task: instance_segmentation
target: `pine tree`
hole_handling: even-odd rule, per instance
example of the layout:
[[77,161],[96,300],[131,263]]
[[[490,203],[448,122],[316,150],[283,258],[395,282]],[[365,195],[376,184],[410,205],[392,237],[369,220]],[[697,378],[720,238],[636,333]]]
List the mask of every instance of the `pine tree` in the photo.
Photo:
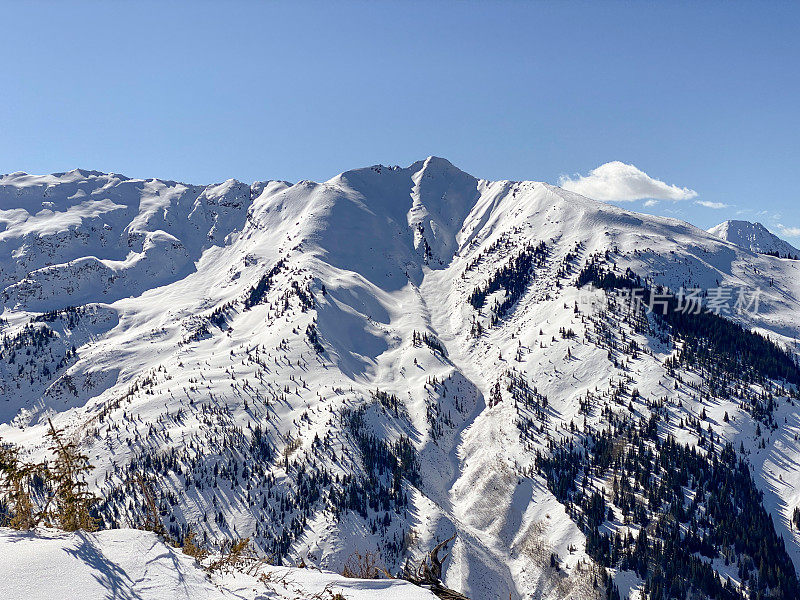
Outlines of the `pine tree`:
[[37,509],[34,497],[33,483],[35,478],[41,478],[44,471],[44,464],[20,463],[18,448],[5,446],[0,448],[0,474],[2,478],[1,490],[7,505],[7,514],[4,525],[16,529],[26,530],[35,527],[41,518],[41,513]]
[[48,504],[54,503],[53,515],[59,526],[66,531],[86,530],[93,531],[97,529],[97,520],[90,512],[97,499],[89,491],[85,479],[92,469],[87,456],[80,452],[77,442],[64,440],[63,433],[55,429],[53,422],[49,420],[49,430],[46,434],[51,443],[50,449],[55,457],[52,466],[48,468],[48,477],[53,487],[53,494]]

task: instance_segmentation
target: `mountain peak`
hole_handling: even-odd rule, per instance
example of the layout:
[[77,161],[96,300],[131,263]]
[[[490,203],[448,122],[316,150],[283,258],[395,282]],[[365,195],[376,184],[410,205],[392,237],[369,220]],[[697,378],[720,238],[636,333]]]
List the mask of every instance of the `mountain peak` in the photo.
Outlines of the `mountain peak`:
[[752,222],[741,220],[728,220],[712,228],[707,231],[715,236],[757,253],[777,255],[781,257],[795,257],[800,256],[800,251],[790,244],[769,231],[764,225],[758,222]]
[[453,169],[460,171],[455,165],[445,158],[430,155],[425,159],[414,163],[410,168],[415,169],[418,165],[424,169],[434,171],[443,171]]
[[367,177],[371,174],[385,175],[391,173],[400,174],[403,176],[412,175],[416,173],[423,172],[431,176],[438,175],[450,175],[461,174],[468,175],[448,160],[444,158],[431,155],[424,159],[416,161],[406,167],[402,167],[397,165],[391,166],[380,164],[348,170],[333,178],[332,181],[342,179],[349,181],[360,179]]

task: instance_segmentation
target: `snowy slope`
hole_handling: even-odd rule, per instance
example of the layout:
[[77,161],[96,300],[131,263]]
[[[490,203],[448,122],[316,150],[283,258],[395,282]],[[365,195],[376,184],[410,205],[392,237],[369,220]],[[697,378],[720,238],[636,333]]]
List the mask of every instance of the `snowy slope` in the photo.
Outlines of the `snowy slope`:
[[0,529],[0,565],[4,569],[0,582],[0,596],[6,600],[84,600],[106,598],[133,600],[281,600],[312,597],[329,598],[336,592],[349,599],[430,600],[436,597],[422,588],[401,581],[347,579],[337,575],[309,569],[283,568],[262,565],[248,573],[229,569],[208,574],[193,559],[167,545],[154,534],[137,530],[111,530],[94,533],[69,533],[41,529],[35,533]]
[[[0,263],[3,347],[0,362],[0,436],[41,458],[46,415],[80,439],[93,463],[107,525],[128,526],[144,522],[146,512],[135,476],[144,475],[158,498],[165,524],[177,538],[191,525],[209,543],[247,535],[266,554],[339,571],[354,551],[376,551],[392,571],[455,533],[459,534],[445,568],[445,583],[476,598],[595,598],[598,567],[586,553],[586,534],[536,470],[535,454],[580,437],[571,426],[600,431],[607,427],[608,411],[631,420],[650,417],[655,399],[667,398],[664,430],[686,444],[701,443],[689,421],[706,409],[720,438],[747,448],[755,482],[796,567],[800,567],[800,537],[789,521],[800,500],[800,480],[793,466],[800,457],[800,409],[788,399],[778,401],[773,418],[782,426],[759,437],[746,404],[707,388],[706,374],[685,370],[678,381],[664,363],[674,352],[667,342],[617,321],[604,322],[605,294],[575,287],[576,276],[594,256],[649,277],[653,286],[762,289],[758,313],[726,315],[795,352],[800,330],[800,263],[759,254],[677,220],[636,214],[539,182],[480,181],[442,159],[431,157],[405,168],[377,166],[346,172],[326,182],[227,183],[204,187],[79,171],[42,177],[14,173],[0,180]],[[544,246],[520,297],[498,319],[491,311],[510,295],[502,288],[490,292],[479,309],[468,300],[526,247]],[[546,410],[536,417],[513,395],[523,386],[548,399]],[[611,352],[596,340],[612,335],[646,349],[631,356]],[[622,381],[639,392],[620,403],[614,390]],[[611,531],[633,530],[621,518],[606,525]],[[618,580],[636,589],[636,581],[623,571]],[[527,421],[536,422],[537,436],[524,429]]]
[[712,235],[759,253],[772,254],[776,253],[781,257],[800,257],[800,250],[770,232],[760,223],[736,220],[728,220],[708,230]]

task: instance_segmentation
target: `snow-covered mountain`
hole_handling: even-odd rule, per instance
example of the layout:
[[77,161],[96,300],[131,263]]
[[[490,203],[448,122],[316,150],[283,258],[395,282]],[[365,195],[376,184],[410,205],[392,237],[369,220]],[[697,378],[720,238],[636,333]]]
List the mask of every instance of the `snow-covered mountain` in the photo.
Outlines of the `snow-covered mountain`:
[[[106,526],[140,526],[149,517],[140,477],[158,500],[161,521],[177,539],[191,526],[208,543],[249,536],[260,552],[280,563],[304,562],[339,572],[354,552],[372,551],[392,571],[457,533],[445,570],[445,584],[474,598],[604,598],[610,589],[638,599],[677,583],[712,598],[754,597],[768,588],[780,597],[793,597],[800,565],[800,537],[792,515],[800,500],[797,339],[800,335],[800,263],[763,255],[677,220],[637,214],[542,183],[480,180],[442,159],[431,156],[406,168],[377,166],[349,171],[323,183],[276,181],[199,186],[81,171],[39,177],[17,173],[0,178],[0,339],[0,437],[43,457],[46,416],[81,441],[95,468],[95,484]],[[719,316],[665,319],[623,302],[631,287],[648,288],[646,295],[692,288]]]
[[800,255],[800,250],[772,233],[760,223],[737,220],[728,220],[708,230],[708,232],[720,238],[759,253],[776,255],[782,258],[790,258],[797,259]]

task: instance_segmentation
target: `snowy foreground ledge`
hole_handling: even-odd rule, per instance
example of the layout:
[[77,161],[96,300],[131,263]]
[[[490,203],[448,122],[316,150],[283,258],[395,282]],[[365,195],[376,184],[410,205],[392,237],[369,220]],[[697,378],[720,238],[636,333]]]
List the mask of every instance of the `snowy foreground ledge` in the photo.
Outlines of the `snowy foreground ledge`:
[[403,581],[347,579],[337,574],[308,569],[267,566],[260,568],[259,574],[267,574],[267,584],[254,576],[241,573],[228,573],[211,576],[199,567],[192,558],[165,544],[152,532],[127,529],[71,533],[46,529],[29,532],[0,528],[0,597],[4,600],[162,600],[266,600],[270,599],[331,600],[337,592],[347,600],[434,600],[435,596],[426,590]]

